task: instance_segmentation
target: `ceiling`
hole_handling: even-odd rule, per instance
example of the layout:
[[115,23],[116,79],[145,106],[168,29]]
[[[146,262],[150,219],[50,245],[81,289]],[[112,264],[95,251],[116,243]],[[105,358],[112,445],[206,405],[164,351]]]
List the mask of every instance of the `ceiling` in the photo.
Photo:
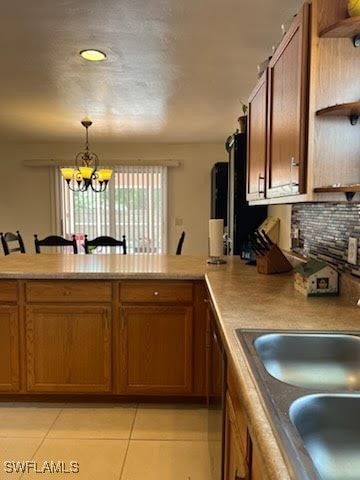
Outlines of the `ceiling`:
[[[56,142],[77,141],[84,133],[80,121],[86,117],[94,122],[88,135],[98,141],[117,142],[221,142],[237,128],[237,118],[241,113],[241,101],[246,102],[249,94],[256,83],[257,65],[272,53],[272,47],[281,40],[281,24],[288,22],[303,2],[297,0],[57,0],[12,0],[2,4],[1,17],[0,42],[2,46],[0,84],[0,142]],[[87,48],[97,48],[106,52],[108,58],[104,62],[90,63],[80,57],[78,52]]]

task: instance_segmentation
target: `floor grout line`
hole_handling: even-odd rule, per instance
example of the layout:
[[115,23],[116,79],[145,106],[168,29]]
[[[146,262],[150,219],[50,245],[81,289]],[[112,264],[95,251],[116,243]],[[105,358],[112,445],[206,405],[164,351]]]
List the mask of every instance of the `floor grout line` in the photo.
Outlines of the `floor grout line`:
[[[63,409],[64,408],[60,408],[60,410],[49,427],[47,431],[43,437],[42,438],[38,446],[35,450],[30,460],[33,460],[36,454],[44,443],[49,432],[52,428],[59,417]],[[27,472],[23,472],[19,478],[19,480],[21,480]]]
[[[150,444],[161,443],[167,444],[188,443],[192,443],[196,444],[207,443],[206,435],[204,438],[161,438],[151,436],[151,430],[149,437],[141,438],[133,438],[137,431],[136,424],[138,420],[142,424],[142,403],[131,403],[131,405],[126,405],[132,407],[134,411],[130,419],[130,425],[128,429],[123,431],[128,433],[121,438],[115,437],[75,437],[72,436],[68,437],[48,437],[53,430],[56,423],[65,410],[65,407],[58,407],[59,410],[50,422],[48,427],[44,430],[44,434],[40,436],[29,437],[13,436],[0,436],[0,438],[11,438],[39,440],[39,444],[35,448],[29,460],[34,460],[37,454],[41,448],[46,451],[44,444],[45,440],[61,440],[65,441],[72,440],[79,441],[83,440],[88,441],[120,441],[124,442],[122,447],[123,457],[119,470],[113,473],[118,480],[125,480],[125,472],[129,470],[131,458],[132,458],[130,447],[137,445],[143,441],[146,449],[146,443]],[[22,472],[17,480],[25,480],[27,472]],[[76,407],[70,403],[66,406]],[[154,409],[161,408],[161,404]],[[171,428],[167,431],[171,434]],[[142,429],[139,423],[138,428]],[[174,410],[178,409],[174,405]],[[168,407],[169,411],[173,409]],[[91,408],[90,403],[88,408]]]
[[118,480],[121,480],[125,469],[126,460],[127,460],[128,451],[130,446],[131,438],[135,423],[139,407],[139,404],[136,404],[135,413],[132,424],[130,428],[129,436],[128,441],[125,452],[123,463]]

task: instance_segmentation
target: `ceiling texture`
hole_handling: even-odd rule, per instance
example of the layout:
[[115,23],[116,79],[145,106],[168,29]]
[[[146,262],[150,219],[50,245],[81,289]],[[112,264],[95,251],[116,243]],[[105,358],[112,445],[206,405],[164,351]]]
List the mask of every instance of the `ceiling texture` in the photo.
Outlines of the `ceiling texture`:
[[[85,133],[80,122],[86,118],[93,121],[90,137],[102,142],[159,142],[163,143],[222,142],[237,128],[237,118],[241,113],[241,101],[245,102],[256,83],[257,66],[272,53],[272,47],[281,40],[281,24],[288,23],[303,2],[297,0],[43,0],[11,0],[2,4],[0,25],[1,63],[0,86],[0,142],[76,142]],[[106,61],[94,63],[88,62],[79,56],[80,50],[97,47],[108,55]]]

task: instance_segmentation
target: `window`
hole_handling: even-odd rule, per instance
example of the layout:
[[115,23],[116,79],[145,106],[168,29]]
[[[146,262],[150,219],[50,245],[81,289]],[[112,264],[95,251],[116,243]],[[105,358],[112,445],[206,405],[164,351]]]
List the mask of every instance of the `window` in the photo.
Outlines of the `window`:
[[[113,175],[105,192],[97,193],[90,190],[86,192],[72,192],[61,178],[60,192],[61,202],[62,234],[67,237],[74,234],[78,237],[79,251],[84,251],[81,246],[85,234],[91,239],[101,235],[109,235],[119,239],[124,235],[126,236],[127,248],[128,253],[166,253],[167,247],[167,216],[166,212],[167,196],[167,166],[118,166],[113,168]],[[95,250],[100,251],[101,246]]]

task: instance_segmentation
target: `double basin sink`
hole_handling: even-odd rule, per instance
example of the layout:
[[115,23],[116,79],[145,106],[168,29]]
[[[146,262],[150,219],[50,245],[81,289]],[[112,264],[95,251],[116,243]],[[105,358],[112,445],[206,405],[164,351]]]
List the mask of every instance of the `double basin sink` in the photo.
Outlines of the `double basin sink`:
[[308,480],[351,480],[360,479],[360,332],[347,334],[314,332],[272,332],[237,329],[236,334],[246,354],[253,374],[261,391],[265,406],[287,461],[292,478]]

